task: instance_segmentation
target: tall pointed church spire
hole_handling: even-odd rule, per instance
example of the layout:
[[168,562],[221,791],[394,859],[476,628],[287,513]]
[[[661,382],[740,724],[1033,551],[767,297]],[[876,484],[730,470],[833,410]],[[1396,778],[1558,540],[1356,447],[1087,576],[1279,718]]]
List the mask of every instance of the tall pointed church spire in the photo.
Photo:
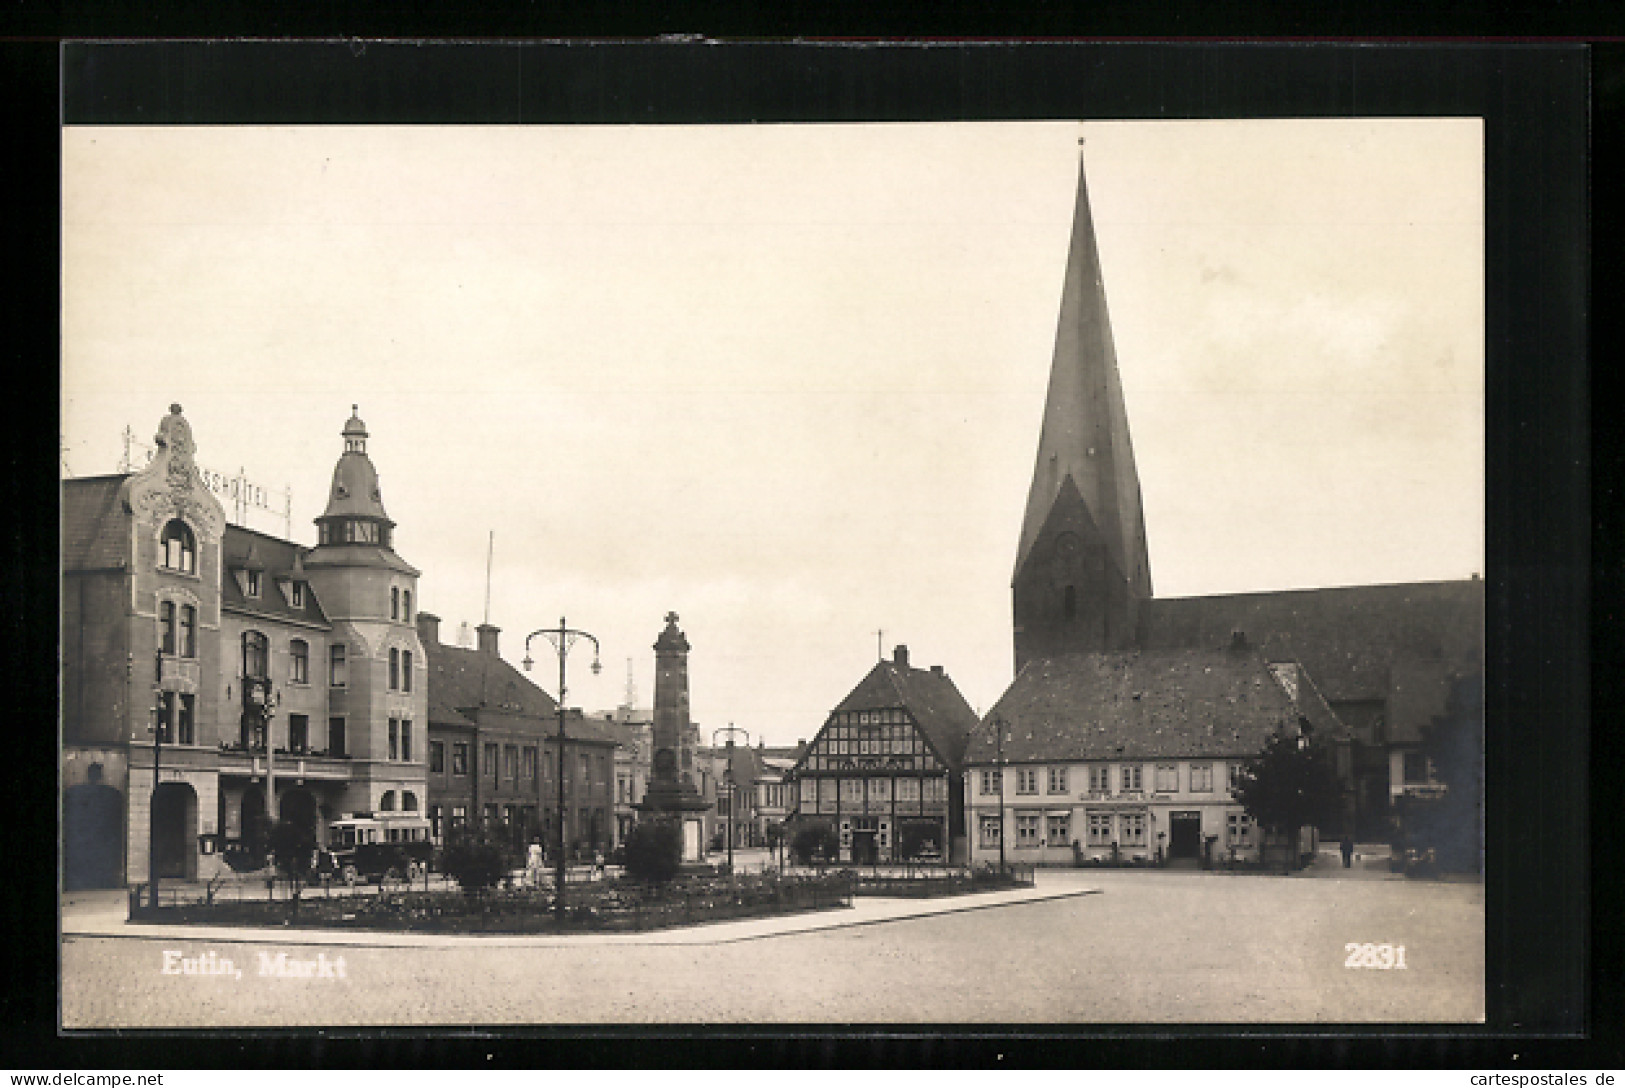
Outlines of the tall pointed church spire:
[[1036,653],[1124,648],[1133,642],[1137,602],[1152,594],[1139,484],[1130,444],[1126,409],[1117,367],[1100,262],[1080,150],[1077,196],[1055,345],[1036,462],[1020,534],[1014,575],[1017,667]]

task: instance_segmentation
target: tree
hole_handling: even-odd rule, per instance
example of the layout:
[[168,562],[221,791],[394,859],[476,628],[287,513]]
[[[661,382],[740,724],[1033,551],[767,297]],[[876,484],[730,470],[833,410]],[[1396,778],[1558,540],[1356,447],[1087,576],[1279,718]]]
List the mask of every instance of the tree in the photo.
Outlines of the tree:
[[1481,831],[1483,783],[1483,676],[1476,674],[1453,683],[1443,712],[1422,729],[1422,751],[1432,763],[1435,776],[1446,788],[1443,797],[1411,807],[1413,826],[1410,830],[1411,841],[1433,847],[1440,867],[1451,871],[1478,872],[1482,867]]
[[681,864],[683,842],[681,830],[674,821],[653,819],[639,821],[631,830],[624,845],[626,871],[633,879],[655,883],[666,883],[678,874]]
[[1294,836],[1305,825],[1330,824],[1338,817],[1342,789],[1331,753],[1326,748],[1310,743],[1299,735],[1281,731],[1272,737],[1259,757],[1246,764],[1232,794],[1260,826],[1279,835]]
[[279,821],[272,830],[269,844],[274,856],[276,871],[287,881],[291,898],[297,911],[303,885],[311,872],[316,844],[314,828],[309,825],[284,818]]
[[837,856],[839,848],[839,838],[831,825],[823,820],[804,824],[796,830],[791,841],[791,851],[800,864],[810,864],[817,860],[829,860]]
[[481,895],[498,884],[511,869],[509,854],[500,843],[481,836],[466,834],[459,837],[447,846],[442,856],[441,869],[456,881],[466,895]]

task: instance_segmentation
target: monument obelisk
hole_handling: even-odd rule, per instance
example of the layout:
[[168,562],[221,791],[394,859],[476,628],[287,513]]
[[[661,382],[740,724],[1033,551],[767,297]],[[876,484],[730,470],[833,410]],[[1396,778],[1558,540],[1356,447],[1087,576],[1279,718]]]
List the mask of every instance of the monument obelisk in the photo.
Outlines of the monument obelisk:
[[656,664],[652,734],[652,765],[650,778],[643,801],[636,806],[642,819],[671,819],[681,826],[684,862],[704,860],[703,812],[711,806],[697,790],[694,779],[694,744],[689,714],[687,659],[690,645],[677,625],[677,613],[668,612],[665,626],[654,645]]

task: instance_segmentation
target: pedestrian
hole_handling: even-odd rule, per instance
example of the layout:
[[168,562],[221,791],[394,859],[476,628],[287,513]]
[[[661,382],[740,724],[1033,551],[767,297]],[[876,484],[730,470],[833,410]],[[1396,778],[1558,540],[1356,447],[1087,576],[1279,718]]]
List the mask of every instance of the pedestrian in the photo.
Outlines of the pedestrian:
[[1341,844],[1341,850],[1343,865],[1344,868],[1351,868],[1355,844],[1351,834],[1345,834],[1342,839]]
[[539,886],[541,872],[544,866],[543,850],[538,840],[533,840],[528,849],[526,867],[527,882],[532,886]]
[[602,880],[604,876],[604,856],[601,849],[595,851],[594,864],[595,879]]

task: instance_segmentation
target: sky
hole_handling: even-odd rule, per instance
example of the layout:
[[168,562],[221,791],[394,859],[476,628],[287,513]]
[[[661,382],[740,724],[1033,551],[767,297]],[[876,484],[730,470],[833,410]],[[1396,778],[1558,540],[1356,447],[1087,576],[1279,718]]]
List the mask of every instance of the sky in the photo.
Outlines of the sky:
[[[1171,596],[1466,577],[1483,569],[1483,129],[1476,119],[1370,120],[695,126],[65,128],[63,135],[62,465],[69,476],[117,472],[126,426],[147,443],[172,401],[184,406],[202,467],[292,492],[291,537],[312,545],[352,404],[359,405],[399,554],[421,570],[420,607],[441,616],[443,639],[489,616],[509,661],[523,659],[525,634],[565,619],[599,638],[603,673],[593,676],[586,645],[571,653],[567,704],[595,712],[623,701],[630,671],[640,707],[652,702],[654,641],[671,610],[688,636],[692,716],[704,734],[731,723],[771,745],[809,738],[881,654],[906,643],[915,666],[941,664],[980,713],[1011,680],[1010,582],[1051,359],[1081,152],[1144,504],[1154,592]],[[557,661],[538,636],[534,679],[554,693]],[[249,526],[282,535],[282,517],[254,511]]]

